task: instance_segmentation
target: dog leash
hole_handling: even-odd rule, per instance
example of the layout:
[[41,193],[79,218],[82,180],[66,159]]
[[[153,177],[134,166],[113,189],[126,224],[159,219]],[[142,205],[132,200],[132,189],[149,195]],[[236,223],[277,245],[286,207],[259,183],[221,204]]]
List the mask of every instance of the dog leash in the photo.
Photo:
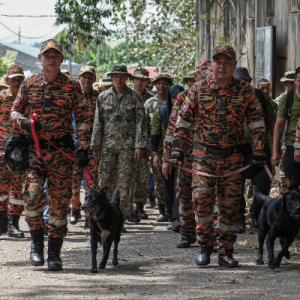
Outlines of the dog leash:
[[[39,144],[39,139],[37,138],[41,137],[46,140],[46,141],[60,152],[65,156],[72,161],[76,163],[78,160],[71,155],[65,152],[59,148],[48,139],[41,131],[37,133],[36,134],[34,123],[37,120],[38,116],[36,113],[33,113],[31,123],[31,128],[32,134],[34,141],[36,150],[37,158],[39,158],[41,157]],[[83,169],[87,179],[89,186],[92,187],[94,186],[94,181],[92,180],[87,167],[84,167]]]

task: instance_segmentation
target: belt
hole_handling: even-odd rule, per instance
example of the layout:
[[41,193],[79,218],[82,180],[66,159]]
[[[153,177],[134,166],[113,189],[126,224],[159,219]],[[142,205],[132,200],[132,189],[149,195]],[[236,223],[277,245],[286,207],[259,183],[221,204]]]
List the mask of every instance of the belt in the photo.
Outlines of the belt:
[[201,150],[202,150],[206,153],[207,153],[220,156],[224,158],[230,156],[235,153],[239,153],[243,151],[243,147],[242,145],[238,145],[234,147],[225,149],[222,149],[210,146],[207,146],[196,142],[195,144],[195,148]]

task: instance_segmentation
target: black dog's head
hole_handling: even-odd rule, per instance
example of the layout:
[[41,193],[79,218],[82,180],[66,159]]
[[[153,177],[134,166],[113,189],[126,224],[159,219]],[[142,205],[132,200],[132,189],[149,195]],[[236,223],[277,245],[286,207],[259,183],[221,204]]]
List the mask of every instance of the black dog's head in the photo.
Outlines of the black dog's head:
[[281,209],[283,210],[294,219],[299,220],[300,220],[300,191],[298,190],[294,190],[285,194],[282,199],[281,205],[282,205]]
[[85,201],[81,207],[81,208],[85,213],[86,218],[89,218],[100,210],[108,200],[106,194],[107,188],[103,188],[98,191],[94,190],[90,190],[85,197]]

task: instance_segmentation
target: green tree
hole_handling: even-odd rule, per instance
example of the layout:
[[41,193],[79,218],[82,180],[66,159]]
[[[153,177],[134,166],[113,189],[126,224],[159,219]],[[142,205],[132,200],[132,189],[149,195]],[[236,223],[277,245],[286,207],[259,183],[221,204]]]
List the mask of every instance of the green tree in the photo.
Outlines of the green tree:
[[8,66],[7,65],[3,63],[3,59],[4,58],[0,57],[0,77],[4,75],[5,74],[6,74]]

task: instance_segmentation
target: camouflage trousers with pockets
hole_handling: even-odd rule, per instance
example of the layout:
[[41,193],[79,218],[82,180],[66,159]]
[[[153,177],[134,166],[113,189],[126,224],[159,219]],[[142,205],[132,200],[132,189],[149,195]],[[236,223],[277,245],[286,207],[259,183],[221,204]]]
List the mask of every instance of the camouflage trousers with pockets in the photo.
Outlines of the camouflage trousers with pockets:
[[[84,178],[84,172],[82,168],[77,165],[79,164],[74,164],[73,166],[72,181],[72,197],[70,203],[70,209],[75,210],[76,210],[80,209],[81,205],[80,198],[80,194],[81,182]],[[97,189],[98,183],[98,164],[95,160],[93,155],[93,151],[89,149],[88,151],[88,155],[89,161],[87,168],[92,181],[94,181],[94,188]],[[87,181],[86,189],[86,193],[90,188],[88,182]]]
[[[73,162],[63,155],[58,151],[41,150],[41,157],[37,159],[34,147],[30,147],[29,156],[29,167],[26,171],[26,183],[24,191],[25,209],[25,215],[30,231],[38,230],[43,227],[43,210],[46,200],[46,196],[44,192],[44,184],[47,177],[48,179],[48,194],[49,208],[48,231],[48,236],[55,238],[62,238],[66,236],[67,232],[67,205],[71,195],[72,173]],[[64,151],[70,154],[72,154],[71,148]]]
[[136,171],[133,175],[133,178],[131,195],[130,199],[133,199],[134,202],[139,203],[146,204],[149,193],[148,181],[150,176],[150,172],[149,165],[148,161],[144,160],[143,161],[137,162],[135,163],[135,167]]
[[[240,173],[230,177],[213,178],[194,174],[192,186],[193,188],[193,199],[196,223],[197,223],[196,231],[199,238],[199,245],[212,246],[214,234],[213,219],[215,202],[217,201],[218,207],[217,231],[219,232],[219,253],[224,253],[232,251],[237,237],[235,233],[236,229],[239,209],[239,202],[242,190],[242,176]],[[194,170],[222,176],[227,173],[243,167],[243,157],[242,153],[235,153],[225,158],[217,155],[209,154],[199,150],[194,151]]]
[[24,209],[24,203],[22,195],[22,191],[25,177],[24,174],[19,174],[15,175],[10,172],[3,160],[3,156],[1,154],[0,159],[0,211],[5,211],[8,209],[8,215],[20,216]]
[[160,169],[155,168],[152,164],[152,170],[155,180],[155,195],[157,204],[160,204],[165,205],[165,201],[164,186],[162,177],[163,175],[160,167]]
[[135,168],[134,149],[128,149],[120,150],[104,148],[101,152],[100,162],[99,167],[99,187],[101,188],[108,187],[107,195],[110,200],[115,189],[118,188],[120,192],[120,208],[124,216],[125,217],[134,213],[133,203],[130,198],[132,183],[133,175],[134,177]]
[[[192,239],[195,238],[195,232],[196,226],[195,217],[192,199],[192,178],[193,178],[192,174],[181,169],[179,169],[177,181],[177,198],[179,198],[179,207],[181,227],[180,231],[181,235]],[[183,166],[186,168],[192,169],[192,162],[190,156],[185,153],[184,162]]]

